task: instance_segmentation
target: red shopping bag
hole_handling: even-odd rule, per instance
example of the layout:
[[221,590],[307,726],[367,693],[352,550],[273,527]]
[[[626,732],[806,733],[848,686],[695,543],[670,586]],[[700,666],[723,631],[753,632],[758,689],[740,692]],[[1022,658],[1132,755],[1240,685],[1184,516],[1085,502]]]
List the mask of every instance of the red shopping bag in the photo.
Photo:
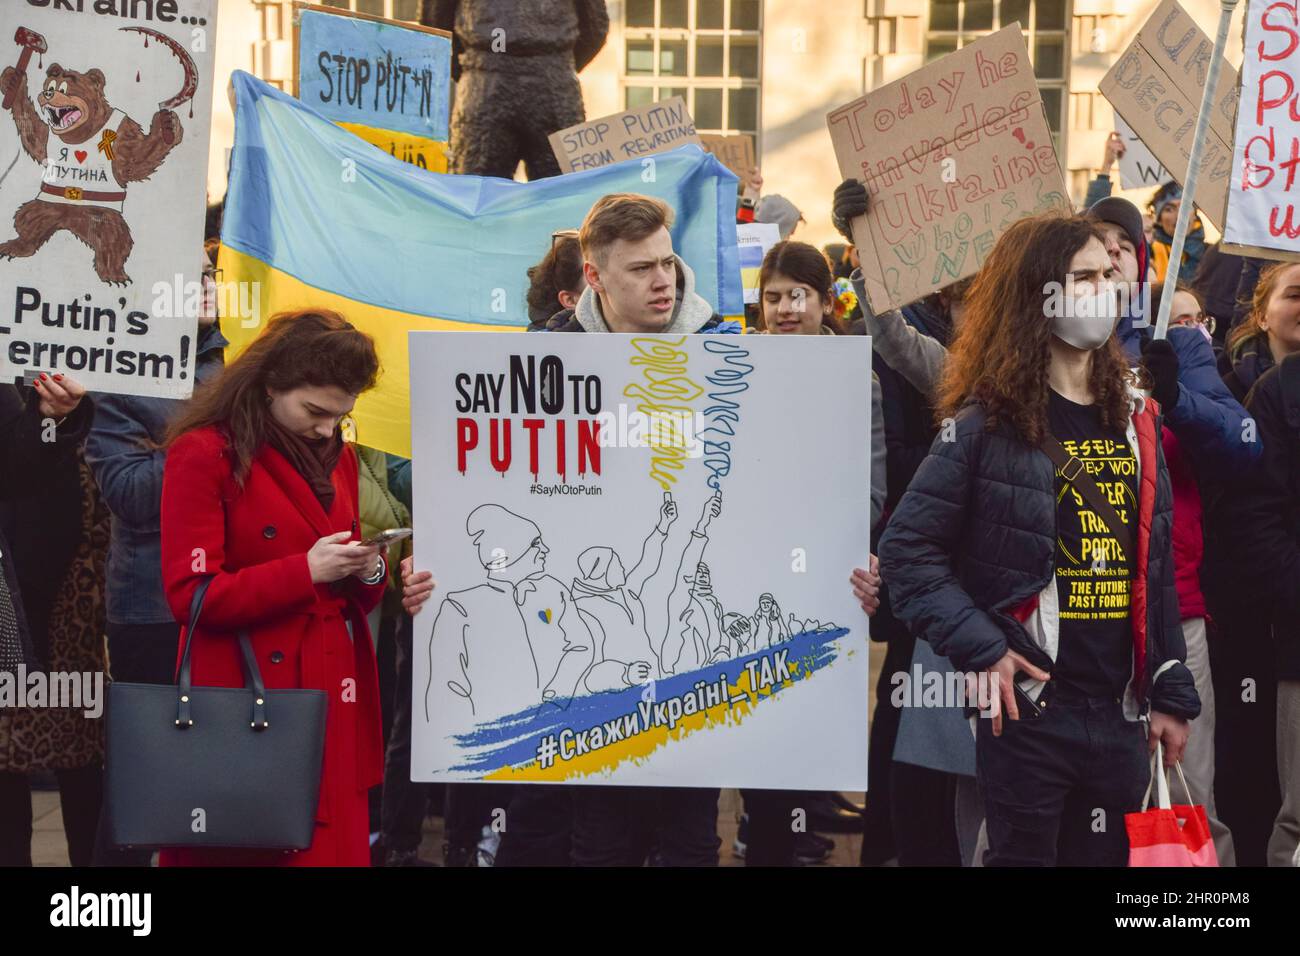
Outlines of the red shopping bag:
[[[1176,763],[1175,768],[1189,800],[1185,805],[1171,805],[1168,772],[1163,766],[1162,748],[1159,742],[1152,760],[1152,779],[1143,798],[1143,811],[1124,815],[1130,843],[1129,867],[1215,867],[1219,865],[1204,807],[1190,803],[1192,798],[1180,765]],[[1157,786],[1157,808],[1149,807],[1153,783]]]

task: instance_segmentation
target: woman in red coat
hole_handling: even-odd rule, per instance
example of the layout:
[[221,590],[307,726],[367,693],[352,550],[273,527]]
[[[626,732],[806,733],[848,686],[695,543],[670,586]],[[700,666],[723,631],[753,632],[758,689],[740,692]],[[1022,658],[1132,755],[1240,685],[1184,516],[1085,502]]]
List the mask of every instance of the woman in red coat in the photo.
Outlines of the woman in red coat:
[[358,542],[358,467],[354,450],[342,440],[339,423],[352,410],[357,395],[373,386],[379,368],[372,340],[332,312],[305,312],[278,316],[224,373],[198,394],[169,434],[161,506],[162,572],[167,599],[178,621],[186,622],[193,594],[204,577],[212,576],[191,650],[194,685],[240,687],[244,685],[236,634],[246,629],[267,688],[317,688],[329,694],[320,795],[313,844],[303,852],[169,849],[162,852],[161,865],[369,865],[367,791],[382,780],[382,742],[376,664],[365,616],[382,597],[387,570],[378,549]]

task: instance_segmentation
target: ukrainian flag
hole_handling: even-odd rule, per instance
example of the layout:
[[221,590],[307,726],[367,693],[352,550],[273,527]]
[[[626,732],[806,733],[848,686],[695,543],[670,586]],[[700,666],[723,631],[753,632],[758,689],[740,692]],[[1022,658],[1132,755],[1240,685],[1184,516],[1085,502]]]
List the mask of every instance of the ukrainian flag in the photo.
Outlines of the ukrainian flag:
[[690,144],[653,157],[529,183],[492,178],[430,173],[395,159],[327,120],[305,104],[246,73],[236,71],[231,78],[236,104],[236,125],[219,260],[224,333],[231,342],[230,359],[247,346],[270,316],[284,310],[316,307],[336,310],[375,338],[383,368],[379,386],[359,399],[354,415],[359,442],[404,456],[410,456],[408,331],[518,329],[526,326],[526,270],[548,252],[554,230],[578,227],[593,202],[612,192],[638,192],[662,198],[675,210],[674,249],[696,272],[697,292],[725,316],[743,313],[734,208],[737,178],[711,155]]

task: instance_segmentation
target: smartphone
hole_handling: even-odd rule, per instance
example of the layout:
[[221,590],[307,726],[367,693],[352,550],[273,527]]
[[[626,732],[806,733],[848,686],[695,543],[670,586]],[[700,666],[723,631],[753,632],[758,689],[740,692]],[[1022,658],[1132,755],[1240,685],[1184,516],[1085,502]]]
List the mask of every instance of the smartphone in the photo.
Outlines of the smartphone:
[[1042,716],[1042,710],[1020,687],[1018,683],[1013,683],[1013,686],[1019,712],[1022,718],[1029,717],[1037,718]]
[[386,547],[397,541],[403,540],[413,535],[413,529],[407,528],[395,528],[386,530],[370,538],[363,539],[361,543],[365,546],[381,546]]

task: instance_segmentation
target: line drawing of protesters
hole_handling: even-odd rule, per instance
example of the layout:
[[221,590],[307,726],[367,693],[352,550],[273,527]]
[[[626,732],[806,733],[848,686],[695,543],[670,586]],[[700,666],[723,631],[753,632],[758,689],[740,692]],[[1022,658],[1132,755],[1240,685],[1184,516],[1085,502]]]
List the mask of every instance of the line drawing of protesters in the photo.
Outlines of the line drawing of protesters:
[[619,689],[642,684],[660,676],[658,661],[647,627],[643,598],[661,566],[664,546],[671,526],[679,514],[670,492],[665,492],[656,526],[644,540],[640,558],[630,572],[625,572],[621,558],[612,548],[601,546],[589,547],[578,556],[579,577],[575,577],[571,589],[576,607],[586,622],[595,642],[595,662],[583,678],[583,686],[590,692]]
[[682,616],[683,625],[691,630],[704,664],[713,664],[733,656],[731,639],[723,626],[725,613],[712,588],[711,573],[707,564],[701,560],[697,565],[695,575],[685,580],[691,585],[691,600]]
[[760,595],[757,608],[750,618],[754,650],[763,650],[790,639],[791,633],[782,616],[780,608],[772,594],[767,592]]
[[487,573],[487,582],[445,596],[435,619],[429,643],[430,677],[426,688],[425,713],[429,721],[431,693],[448,693],[467,702],[466,717],[501,716],[537,704],[550,703],[563,708],[575,694],[580,680],[593,663],[594,641],[567,588],[558,579],[544,573],[548,551],[537,524],[496,504],[483,504],[470,511],[465,528],[477,550],[479,562]]
[[[697,614],[688,615],[694,596],[696,580],[708,540],[707,530],[712,519],[718,517],[721,511],[721,491],[717,492],[706,501],[700,517],[683,551],[668,602],[668,627],[661,644],[660,667],[664,676],[705,666],[710,660],[712,652],[706,641],[707,631],[703,634],[698,628],[711,618],[701,604]],[[686,568],[694,569],[695,573],[688,576],[683,573]]]
[[723,629],[729,641],[733,657],[744,656],[752,650],[752,632],[750,618],[738,612],[727,612],[723,618],[724,625]]

